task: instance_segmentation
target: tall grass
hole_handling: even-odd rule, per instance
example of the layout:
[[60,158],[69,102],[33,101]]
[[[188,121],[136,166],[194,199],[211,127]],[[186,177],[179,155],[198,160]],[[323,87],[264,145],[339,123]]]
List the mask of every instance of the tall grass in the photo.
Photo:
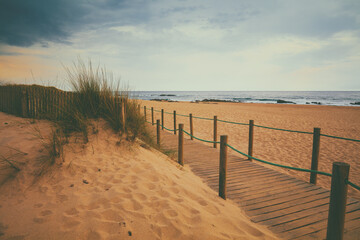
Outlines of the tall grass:
[[145,120],[138,110],[138,103],[133,99],[129,99],[129,91],[125,88],[120,88],[120,82],[114,80],[113,75],[104,68],[98,67],[94,67],[90,60],[87,64],[80,59],[71,67],[65,67],[67,73],[68,79],[73,91],[70,104],[68,104],[62,110],[62,117],[58,122],[65,134],[73,132],[82,132],[86,143],[88,140],[88,120],[93,119],[102,118],[106,120],[111,128],[116,132],[122,134],[127,134],[132,141],[137,137],[141,138],[147,142],[151,141],[147,130],[145,127]]

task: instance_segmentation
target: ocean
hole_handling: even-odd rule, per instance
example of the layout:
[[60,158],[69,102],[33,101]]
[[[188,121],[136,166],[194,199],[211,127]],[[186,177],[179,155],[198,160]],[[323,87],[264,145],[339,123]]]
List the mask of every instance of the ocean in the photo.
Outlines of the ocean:
[[131,93],[133,98],[145,100],[157,100],[180,101],[203,101],[207,99],[225,101],[251,103],[278,103],[278,101],[285,101],[289,104],[335,105],[336,106],[360,106],[360,91],[135,91]]

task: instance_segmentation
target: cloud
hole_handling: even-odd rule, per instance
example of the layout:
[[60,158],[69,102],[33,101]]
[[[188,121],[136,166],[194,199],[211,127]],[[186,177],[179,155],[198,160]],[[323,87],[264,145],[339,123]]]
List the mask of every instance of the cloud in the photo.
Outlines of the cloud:
[[[105,0],[101,1],[71,0],[33,0],[29,1],[17,0],[0,0],[0,43],[16,46],[28,47],[36,43],[39,43],[45,46],[47,41],[70,44],[69,37],[77,31],[81,31],[88,28],[96,27],[100,27],[106,24],[120,24],[135,23],[139,21],[143,21],[146,14],[140,14],[145,5],[144,1],[125,1]],[[116,17],[115,12],[121,15]]]

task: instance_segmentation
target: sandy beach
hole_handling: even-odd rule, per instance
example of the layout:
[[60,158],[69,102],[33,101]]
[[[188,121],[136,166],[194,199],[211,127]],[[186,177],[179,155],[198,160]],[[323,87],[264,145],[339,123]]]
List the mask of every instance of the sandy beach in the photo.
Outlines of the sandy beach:
[[102,120],[92,125],[93,131],[87,144],[83,144],[80,138],[73,136],[65,146],[63,157],[56,159],[56,163],[40,176],[38,170],[42,161],[46,160],[46,149],[38,133],[46,140],[51,132],[51,123],[44,120],[33,122],[29,119],[19,118],[0,112],[0,149],[1,155],[15,162],[20,169],[17,173],[2,169],[0,200],[0,239],[137,239],[277,239],[274,235],[262,226],[252,223],[238,206],[229,200],[225,201],[206,185],[186,167],[181,167],[161,152],[151,149],[145,144],[139,141],[131,143],[113,133]]
[[[263,126],[301,131],[312,132],[314,127],[321,127],[321,133],[336,136],[356,139],[360,139],[360,107],[297,105],[238,103],[205,103],[175,102],[141,101],[142,106],[153,107],[158,110],[164,109],[167,113],[176,110],[178,114],[187,115],[191,113],[195,116],[210,118],[217,114],[218,119],[244,123],[249,123],[249,120],[254,120],[255,124]],[[311,165],[312,145],[312,135],[271,130],[256,127],[254,131],[254,149],[253,156],[265,160],[280,164],[310,169]],[[359,153],[360,143],[330,138],[321,136],[320,146],[319,171],[331,173],[333,161],[342,161],[350,164],[350,181],[360,186],[360,157]],[[246,153],[248,145],[248,126],[237,125],[218,122],[218,135],[228,135],[229,144]],[[213,140],[213,121],[198,119],[194,118],[194,134],[198,137],[209,140]],[[292,175],[309,182],[309,174],[280,168],[274,167],[272,168]],[[330,189],[330,178],[325,176],[318,176],[318,185]],[[165,113],[165,126],[173,130],[173,116]],[[189,118],[178,116],[177,123],[184,123],[185,130],[189,131]],[[349,186],[349,195],[360,200],[360,192]],[[147,111],[147,119],[151,121],[151,112]],[[160,119],[160,113],[155,112],[155,119]]]

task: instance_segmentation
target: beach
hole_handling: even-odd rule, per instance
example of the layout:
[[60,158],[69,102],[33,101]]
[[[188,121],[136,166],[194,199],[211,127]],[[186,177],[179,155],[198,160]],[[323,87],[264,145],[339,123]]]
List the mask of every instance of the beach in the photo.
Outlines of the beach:
[[0,150],[2,156],[16,164],[20,171],[15,171],[11,167],[1,169],[0,204],[0,239],[146,239],[271,239],[279,239],[267,229],[250,221],[240,208],[230,200],[223,200],[186,166],[182,167],[169,157],[138,140],[131,142],[113,132],[103,120],[95,121],[90,124],[89,142],[85,144],[79,136],[75,134],[69,138],[60,157],[56,158],[55,163],[46,167],[48,146],[46,142],[51,135],[52,123],[45,120],[33,120],[0,113]]
[[[360,139],[360,107],[304,105],[280,104],[238,103],[204,102],[182,102],[150,101],[140,100],[141,105],[147,107],[147,120],[151,121],[151,107],[157,110],[164,109],[165,112],[172,113],[175,109],[177,114],[188,115],[193,114],[193,127],[195,136],[207,140],[213,140],[213,121],[195,118],[197,117],[212,118],[216,115],[218,119],[235,122],[246,123],[250,120],[254,120],[255,125],[308,132],[313,132],[314,128],[321,128],[321,134],[336,136],[354,139]],[[313,138],[312,134],[306,134],[274,130],[258,127],[254,127],[254,140],[253,157],[279,164],[309,169],[311,165]],[[358,185],[360,184],[360,157],[359,153],[360,143],[321,136],[318,170],[328,173],[332,173],[332,162],[345,162],[350,164],[350,181]],[[228,143],[242,152],[247,153],[248,145],[249,126],[218,122],[218,135],[228,135]],[[296,177],[308,182],[311,174],[267,165],[269,167]],[[318,175],[317,185],[329,189],[331,178],[326,176]],[[189,131],[189,117],[177,116],[177,123],[183,123],[185,131]],[[173,114],[165,114],[165,126],[173,130]],[[360,200],[360,191],[349,187],[348,195]],[[155,112],[155,119],[161,119],[160,112]]]

